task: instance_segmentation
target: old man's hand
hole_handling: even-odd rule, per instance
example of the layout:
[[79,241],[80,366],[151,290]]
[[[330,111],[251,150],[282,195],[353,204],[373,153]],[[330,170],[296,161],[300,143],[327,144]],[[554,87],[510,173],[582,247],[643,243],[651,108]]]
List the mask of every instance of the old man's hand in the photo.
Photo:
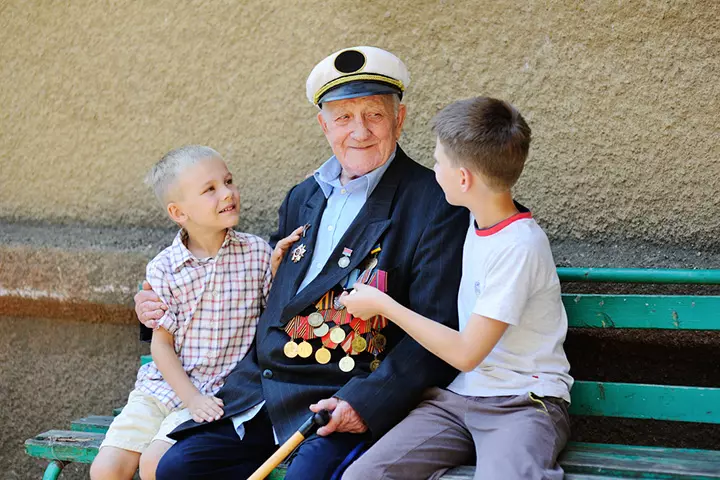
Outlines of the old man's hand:
[[325,436],[334,432],[363,433],[367,431],[367,426],[359,415],[348,402],[332,397],[333,398],[321,400],[317,403],[310,406],[310,411],[317,412],[324,409],[332,413],[329,423],[325,426],[318,429],[317,434],[321,436]]
[[157,326],[157,320],[161,319],[168,308],[152,290],[150,284],[144,280],[141,290],[134,296],[136,314],[140,322],[147,327],[153,329]]

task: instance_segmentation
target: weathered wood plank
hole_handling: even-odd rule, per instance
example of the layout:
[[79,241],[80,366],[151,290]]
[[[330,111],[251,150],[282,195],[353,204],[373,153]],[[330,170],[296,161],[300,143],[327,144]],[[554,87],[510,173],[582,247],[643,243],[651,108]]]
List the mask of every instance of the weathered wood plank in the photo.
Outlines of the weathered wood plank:
[[606,382],[576,381],[571,393],[572,402],[570,408],[570,413],[576,415],[601,416],[706,423],[720,424],[720,388],[689,387]]
[[687,330],[720,330],[720,296],[661,296],[625,295],[563,294],[563,301],[568,317],[569,327],[622,328],[641,328]]
[[560,462],[566,472],[598,475],[617,476],[625,478],[657,478],[680,479],[720,479],[720,451],[680,449],[603,444],[592,444],[572,442],[560,457]]
[[631,283],[672,284],[720,284],[720,269],[697,270],[691,269],[653,269],[631,268],[591,268],[559,267],[557,270],[560,280],[566,282],[598,282]]
[[90,416],[72,421],[71,426],[71,431],[81,431],[99,433],[106,433],[114,418],[111,416]]
[[83,463],[91,463],[97,454],[100,445],[104,437],[104,434],[88,432],[70,431],[52,430],[25,441],[25,447],[26,453],[32,457],[74,462]]

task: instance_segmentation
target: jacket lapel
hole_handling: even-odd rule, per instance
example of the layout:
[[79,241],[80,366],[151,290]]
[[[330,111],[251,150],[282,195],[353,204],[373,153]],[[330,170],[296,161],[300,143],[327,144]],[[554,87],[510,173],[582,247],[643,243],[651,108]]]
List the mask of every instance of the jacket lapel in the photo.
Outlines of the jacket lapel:
[[[280,324],[284,324],[336,285],[365,259],[383,234],[391,224],[390,211],[403,167],[405,155],[398,146],[396,157],[357,216],[336,246],[323,269],[309,285],[291,299],[287,304],[278,320]],[[337,264],[345,247],[352,249],[350,264],[346,268],[342,268]],[[302,269],[302,273],[295,282],[295,292],[305,274],[308,262],[300,262],[306,264]],[[315,224],[319,225],[324,205],[322,201],[321,207]],[[318,231],[314,230],[311,244],[314,245]]]

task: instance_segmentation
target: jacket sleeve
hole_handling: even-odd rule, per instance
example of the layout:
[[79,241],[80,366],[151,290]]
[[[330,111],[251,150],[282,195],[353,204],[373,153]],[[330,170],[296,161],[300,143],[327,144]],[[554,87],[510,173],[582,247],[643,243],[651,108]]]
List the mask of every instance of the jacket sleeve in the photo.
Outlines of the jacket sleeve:
[[[424,390],[432,386],[447,386],[459,372],[426,350],[411,337],[405,336],[384,359],[377,370],[365,377],[355,377],[337,392],[336,396],[350,403],[367,424],[374,439],[378,438],[403,418],[419,401]],[[413,257],[407,307],[424,316],[456,329],[458,328],[457,307],[457,297],[462,267],[462,249],[469,219],[468,210],[450,206],[442,199],[431,216],[422,234],[416,251]]]

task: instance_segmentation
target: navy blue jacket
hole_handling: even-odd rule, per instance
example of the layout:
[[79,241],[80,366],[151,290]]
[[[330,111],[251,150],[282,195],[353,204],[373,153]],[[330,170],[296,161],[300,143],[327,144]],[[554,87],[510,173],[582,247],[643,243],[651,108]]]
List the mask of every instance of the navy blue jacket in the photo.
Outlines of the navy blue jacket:
[[[307,309],[365,259],[373,247],[380,243],[379,268],[388,272],[388,293],[400,303],[423,315],[457,329],[457,295],[461,273],[462,248],[469,221],[468,210],[449,206],[431,171],[412,160],[398,147],[396,157],[316,278],[300,292],[296,293],[310,263],[318,228],[311,228],[303,241],[308,249],[301,262],[293,263],[287,254],[278,270],[268,300],[268,304],[259,321],[255,343],[246,357],[237,364],[217,396],[224,401],[225,417],[237,414],[264,400],[279,440],[284,443],[309,416],[309,404],[334,396],[348,401],[362,417],[376,439],[401,420],[419,402],[422,392],[432,385],[446,386],[458,372],[427,351],[391,322],[382,332],[387,338],[386,351],[379,357],[382,361],[378,369],[371,373],[368,366],[374,357],[367,352],[354,356],[357,365],[349,374],[341,371],[337,362],[346,354],[339,348],[332,350],[332,360],[324,365],[317,363],[313,355],[306,359],[285,357],[283,347],[289,338],[283,328],[288,321]],[[272,245],[303,224],[319,225],[327,199],[312,177],[291,189],[280,208],[278,230],[271,238]],[[179,426],[172,436],[179,438],[202,426],[191,421]],[[345,247],[352,249],[351,264],[343,269],[337,265]],[[320,347],[320,339],[311,340],[314,350]]]

